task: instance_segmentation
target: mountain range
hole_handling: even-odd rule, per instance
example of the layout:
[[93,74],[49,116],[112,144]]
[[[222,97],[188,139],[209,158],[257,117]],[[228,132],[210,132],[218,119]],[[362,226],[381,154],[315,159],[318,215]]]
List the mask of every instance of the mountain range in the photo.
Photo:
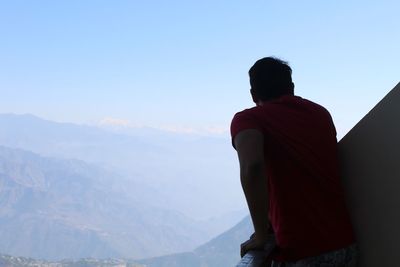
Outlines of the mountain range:
[[[93,257],[120,257],[139,258],[187,250],[206,240],[207,233],[202,230],[201,224],[175,211],[152,206],[140,201],[135,192],[145,193],[146,189],[135,185],[114,174],[81,161],[47,158],[22,150],[0,147],[0,251],[8,254],[50,259]],[[135,188],[136,190],[125,190]]]
[[229,228],[247,213],[240,203],[242,196],[238,197],[230,176],[234,168],[227,168],[232,158],[224,155],[230,147],[224,138],[184,135],[162,132],[152,129],[132,129],[129,134],[117,133],[95,127],[47,121],[31,115],[2,114],[0,118],[0,253],[48,260],[75,259],[91,257],[136,259],[151,258],[148,262],[158,261],[158,256],[194,251],[196,258],[202,250],[196,247]]
[[[0,145],[12,148],[17,148],[33,152],[43,156],[62,159],[78,159],[114,172],[144,187],[151,188],[154,192],[151,197],[142,194],[143,199],[152,205],[164,208],[173,208],[191,218],[201,220],[214,219],[216,227],[214,234],[219,233],[231,226],[243,216],[246,207],[239,180],[237,159],[229,138],[216,136],[202,136],[190,134],[182,134],[147,128],[131,128],[119,133],[98,127],[68,123],[59,123],[42,119],[32,115],[0,114]],[[225,221],[218,226],[217,220]]]

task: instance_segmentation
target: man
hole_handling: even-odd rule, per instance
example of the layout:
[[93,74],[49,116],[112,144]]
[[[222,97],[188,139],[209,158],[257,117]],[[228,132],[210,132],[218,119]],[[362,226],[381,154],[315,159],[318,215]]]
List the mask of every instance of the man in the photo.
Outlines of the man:
[[253,222],[255,232],[249,240],[242,244],[241,252],[242,256],[249,250],[262,250],[273,232],[276,240],[276,248],[270,256],[273,261],[273,266],[356,266],[356,247],[352,227],[345,203],[338,167],[336,131],[329,112],[320,105],[294,95],[294,86],[291,76],[292,71],[287,63],[276,58],[268,57],[259,60],[252,66],[249,72],[252,98],[256,106],[238,113],[234,116],[231,126],[232,141],[239,157],[241,182]]

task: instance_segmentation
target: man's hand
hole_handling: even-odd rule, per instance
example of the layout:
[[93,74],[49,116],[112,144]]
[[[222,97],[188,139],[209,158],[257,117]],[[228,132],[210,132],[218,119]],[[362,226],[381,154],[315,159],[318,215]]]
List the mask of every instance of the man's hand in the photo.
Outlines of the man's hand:
[[253,235],[250,239],[241,244],[241,251],[240,253],[242,258],[248,251],[253,250],[263,250],[265,243],[265,241],[256,240],[256,239]]
[[265,250],[265,245],[270,242],[275,242],[274,236],[273,234],[269,235],[265,238],[257,238],[255,234],[253,234],[250,238],[250,239],[241,244],[241,257],[243,257],[248,251],[255,250],[261,250],[261,251]]

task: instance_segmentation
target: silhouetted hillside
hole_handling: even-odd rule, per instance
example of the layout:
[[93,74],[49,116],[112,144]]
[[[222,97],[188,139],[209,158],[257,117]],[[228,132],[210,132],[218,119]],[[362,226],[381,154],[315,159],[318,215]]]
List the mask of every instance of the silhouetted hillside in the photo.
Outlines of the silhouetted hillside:
[[239,223],[237,225],[191,252],[180,253],[159,257],[138,261],[148,267],[215,267],[234,266],[240,261],[240,244],[249,238],[253,231],[251,221],[249,215]]

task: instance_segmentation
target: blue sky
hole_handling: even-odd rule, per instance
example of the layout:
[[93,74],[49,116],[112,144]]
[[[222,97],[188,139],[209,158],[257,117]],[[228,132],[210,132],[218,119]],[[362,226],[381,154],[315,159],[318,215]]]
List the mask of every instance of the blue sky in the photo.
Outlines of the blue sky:
[[395,85],[400,81],[400,21],[398,17],[399,1],[219,1],[121,1],[82,0],[54,1],[31,1],[0,1],[0,113],[31,113],[50,120],[95,124],[100,122],[182,129],[209,129],[227,129],[234,113],[251,105],[247,73],[250,66],[261,57],[273,55],[289,61],[294,71],[293,76],[297,94],[326,106],[331,111],[341,136],[347,131]]

